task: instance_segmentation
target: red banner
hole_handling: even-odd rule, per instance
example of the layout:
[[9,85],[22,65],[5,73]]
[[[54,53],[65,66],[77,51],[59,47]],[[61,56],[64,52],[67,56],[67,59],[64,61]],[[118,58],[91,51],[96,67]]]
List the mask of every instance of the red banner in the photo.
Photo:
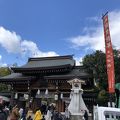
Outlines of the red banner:
[[112,46],[110,34],[109,27],[108,14],[107,14],[103,16],[103,20],[104,32],[105,43],[106,53],[106,62],[107,68],[108,82],[109,93],[114,93],[115,91],[115,82],[114,67],[114,58]]

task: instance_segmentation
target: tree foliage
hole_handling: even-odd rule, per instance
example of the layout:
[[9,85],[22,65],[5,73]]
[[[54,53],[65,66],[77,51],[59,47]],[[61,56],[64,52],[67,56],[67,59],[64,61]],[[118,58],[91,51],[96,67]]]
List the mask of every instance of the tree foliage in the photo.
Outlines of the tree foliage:
[[[0,77],[2,77],[10,74],[11,72],[9,68],[7,67],[1,67],[0,70]],[[7,91],[8,90],[8,86],[5,84],[0,83],[0,91]]]
[[108,100],[109,102],[109,97],[108,93],[104,90],[101,90],[98,95],[97,103],[100,105],[108,106],[107,105]]
[[[99,84],[100,89],[104,89],[107,90],[108,86],[107,88],[108,84],[107,74],[106,65],[106,58],[105,53],[104,53],[101,51],[97,51],[93,53],[85,56],[83,59],[83,64],[86,68],[89,73],[95,78],[96,82],[100,83]],[[112,51],[114,52],[114,58],[115,74],[115,83],[116,83],[120,82],[120,67],[119,69],[120,63],[120,52],[117,50]]]
[[115,72],[115,81],[116,83],[120,83],[120,51],[118,50],[114,50],[114,58]]
[[105,54],[101,51],[97,51],[93,53],[85,56],[83,60],[83,64],[86,68],[89,73],[90,74],[94,77],[92,78],[95,78],[96,82],[99,84],[99,88],[102,89],[106,89],[107,83],[107,78],[106,67]]
[[[108,80],[107,75],[106,62],[106,58],[105,53],[104,53],[101,51],[95,51],[94,53],[87,55],[83,58],[83,64],[86,68],[90,75],[92,75],[95,80],[97,84],[97,88],[99,89],[98,92],[99,92],[98,95],[98,103],[101,103],[99,104],[103,103],[104,104],[106,100],[107,102],[108,98],[107,98],[106,98],[106,94],[108,90]],[[118,50],[113,50],[114,54],[114,60],[115,76],[115,83],[119,83],[120,81],[120,51]],[[108,97],[108,94],[107,96]]]

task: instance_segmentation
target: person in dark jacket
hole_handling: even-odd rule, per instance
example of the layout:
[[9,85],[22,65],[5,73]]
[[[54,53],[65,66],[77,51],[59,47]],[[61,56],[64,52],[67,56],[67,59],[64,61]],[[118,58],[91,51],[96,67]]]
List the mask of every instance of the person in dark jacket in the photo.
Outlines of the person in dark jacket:
[[47,113],[46,108],[48,107],[44,104],[42,104],[41,109],[42,114],[46,115],[45,114]]
[[7,120],[7,115],[5,111],[4,112],[4,107],[3,103],[0,103],[0,120]]
[[86,120],[88,120],[88,114],[86,110],[85,109],[84,118]]

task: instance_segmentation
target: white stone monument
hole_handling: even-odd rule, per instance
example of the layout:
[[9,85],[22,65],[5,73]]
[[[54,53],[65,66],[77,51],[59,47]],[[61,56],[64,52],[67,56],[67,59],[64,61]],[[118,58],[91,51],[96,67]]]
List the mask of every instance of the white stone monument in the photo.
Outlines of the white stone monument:
[[82,120],[83,114],[84,116],[84,111],[86,110],[88,114],[89,112],[84,102],[82,97],[83,89],[81,87],[82,84],[84,84],[86,83],[82,80],[75,78],[76,79],[69,80],[68,82],[71,86],[72,84],[71,95],[71,99],[70,103],[68,107],[68,109],[71,115],[71,119],[74,120]]

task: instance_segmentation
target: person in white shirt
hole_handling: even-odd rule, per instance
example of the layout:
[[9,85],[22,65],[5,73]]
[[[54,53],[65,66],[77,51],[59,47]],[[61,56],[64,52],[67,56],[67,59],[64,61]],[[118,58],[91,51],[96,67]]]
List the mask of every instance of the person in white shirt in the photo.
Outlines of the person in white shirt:
[[20,118],[22,118],[23,110],[23,108],[20,108],[19,110]]
[[70,113],[67,107],[65,110],[65,115],[67,120],[69,120],[70,116]]
[[51,120],[52,114],[50,110],[50,107],[48,107],[47,115],[46,115],[45,119],[47,120]]

